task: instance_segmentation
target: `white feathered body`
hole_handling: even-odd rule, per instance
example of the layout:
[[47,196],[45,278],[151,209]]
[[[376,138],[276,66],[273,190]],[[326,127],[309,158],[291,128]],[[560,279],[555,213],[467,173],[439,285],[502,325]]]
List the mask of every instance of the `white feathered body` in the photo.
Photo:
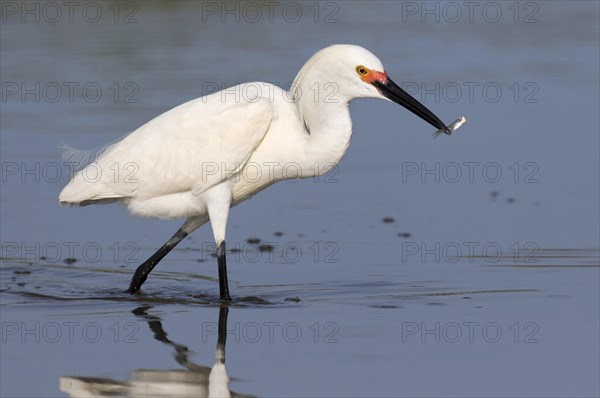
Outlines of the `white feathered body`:
[[[231,192],[233,206],[273,183],[284,179],[310,177],[324,173],[337,164],[345,152],[348,144],[338,145],[333,155],[327,146],[308,151],[307,141],[312,138],[298,115],[296,106],[289,98],[290,94],[277,87],[262,83],[248,83],[232,89],[241,92],[249,92],[260,85],[262,93],[269,92],[270,96],[240,98],[240,102],[224,102],[228,98],[219,92],[190,101],[160,115],[111,146],[97,159],[78,172],[60,194],[59,199],[62,204],[88,204],[106,201],[122,201],[134,215],[167,218],[198,216],[206,214],[206,195],[219,184],[227,184]],[[351,130],[349,114],[345,120],[334,113],[329,122],[343,128],[332,139],[343,136],[349,141]]]
[[225,209],[217,209],[221,203],[228,208],[248,198],[271,184],[284,179],[310,177],[327,172],[340,161],[348,147],[352,128],[348,105],[352,99],[360,97],[383,98],[371,84],[365,84],[358,79],[353,64],[339,59],[339,54],[359,60],[370,69],[383,70],[380,61],[364,48],[348,45],[336,45],[317,52],[300,70],[290,92],[266,83],[248,83],[190,101],[160,115],[108,148],[94,161],[78,172],[58,196],[61,204],[81,205],[116,201],[123,202],[134,215],[164,218],[195,217],[208,220],[208,208],[226,214]]

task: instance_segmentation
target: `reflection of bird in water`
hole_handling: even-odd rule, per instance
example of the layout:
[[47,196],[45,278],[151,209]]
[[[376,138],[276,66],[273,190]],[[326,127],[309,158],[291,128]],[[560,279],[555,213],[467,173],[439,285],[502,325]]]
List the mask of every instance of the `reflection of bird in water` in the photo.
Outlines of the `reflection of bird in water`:
[[227,306],[222,306],[219,313],[218,336],[215,365],[211,368],[193,363],[188,359],[189,351],[187,346],[171,341],[164,330],[160,318],[147,313],[149,306],[143,306],[135,309],[133,313],[147,321],[154,338],[156,340],[173,347],[175,351],[174,355],[177,363],[186,369],[176,370],[155,370],[141,369],[133,372],[128,381],[121,381],[105,378],[83,377],[60,377],[60,390],[67,393],[72,397],[158,397],[248,397],[230,391],[228,386],[229,380],[225,366],[225,352],[228,310]]

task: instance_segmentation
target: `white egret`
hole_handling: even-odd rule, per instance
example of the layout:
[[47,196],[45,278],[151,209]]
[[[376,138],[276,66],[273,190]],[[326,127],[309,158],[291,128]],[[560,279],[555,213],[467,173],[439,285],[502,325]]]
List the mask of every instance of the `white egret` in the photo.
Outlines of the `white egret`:
[[171,219],[186,217],[184,224],[168,241],[136,270],[127,291],[132,294],[138,291],[156,264],[186,236],[210,220],[217,249],[220,299],[230,300],[226,264],[226,227],[229,209],[272,184],[283,179],[311,177],[325,173],[339,162],[347,150],[352,132],[348,103],[355,98],[381,98],[398,103],[446,134],[452,132],[438,117],[394,83],[388,76],[380,60],[366,49],[353,45],[333,45],[318,52],[307,61],[294,80],[290,92],[266,83],[247,83],[189,101],[160,115],[102,151],[93,161],[77,172],[58,197],[62,205],[84,205],[117,201],[123,203],[133,215]]

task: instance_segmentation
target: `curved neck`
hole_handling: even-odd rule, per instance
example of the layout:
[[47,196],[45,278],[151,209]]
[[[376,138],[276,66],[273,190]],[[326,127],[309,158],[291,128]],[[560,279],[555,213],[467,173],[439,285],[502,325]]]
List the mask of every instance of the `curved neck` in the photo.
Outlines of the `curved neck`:
[[298,117],[307,135],[307,140],[304,148],[305,160],[317,166],[316,174],[321,174],[328,171],[341,160],[348,147],[352,132],[352,124],[349,111],[349,103],[351,99],[346,97],[340,93],[339,86],[336,82],[328,82],[318,78],[319,74],[312,71],[305,74],[301,71],[294,82],[293,97],[295,101]]

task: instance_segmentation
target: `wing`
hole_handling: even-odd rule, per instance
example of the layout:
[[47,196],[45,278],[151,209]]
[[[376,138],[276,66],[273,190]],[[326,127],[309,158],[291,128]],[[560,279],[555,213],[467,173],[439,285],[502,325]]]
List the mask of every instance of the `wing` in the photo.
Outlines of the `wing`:
[[188,191],[199,194],[229,177],[240,169],[263,139],[272,121],[276,116],[272,101],[268,98],[256,98],[251,102],[236,98],[240,101],[228,101],[218,92],[183,104],[155,118],[104,151],[99,158],[79,171],[59,195],[60,202],[76,204],[135,197],[141,199]]

